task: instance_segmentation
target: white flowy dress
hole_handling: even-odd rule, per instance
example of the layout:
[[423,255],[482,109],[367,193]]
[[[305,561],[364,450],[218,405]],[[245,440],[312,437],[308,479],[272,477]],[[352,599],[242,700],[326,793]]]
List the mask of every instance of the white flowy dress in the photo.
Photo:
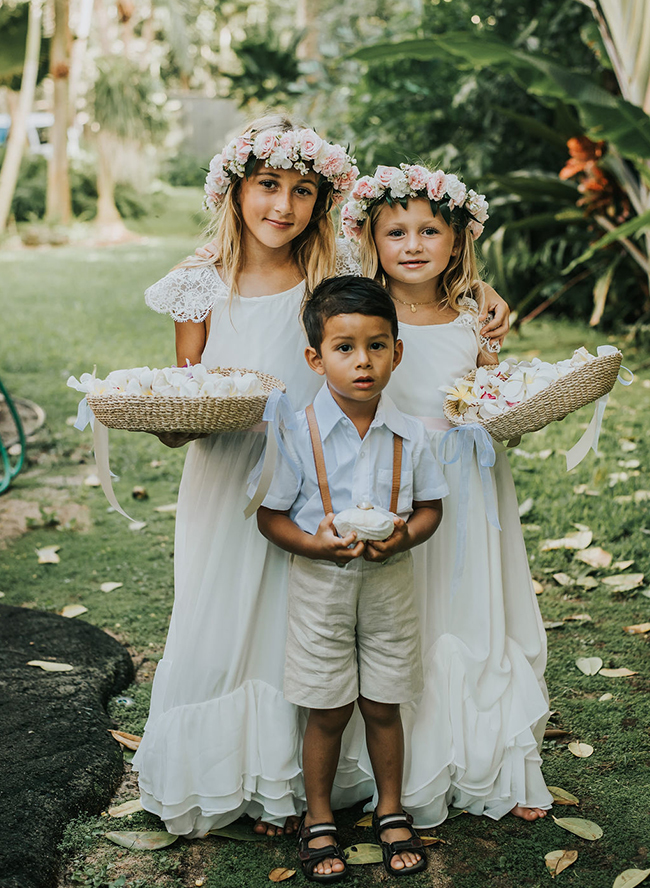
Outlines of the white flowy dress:
[[[532,584],[519,516],[517,498],[506,452],[501,449],[490,472],[501,531],[488,522],[475,451],[471,461],[466,546],[462,578],[452,597],[451,591],[457,543],[457,522],[462,470],[460,461],[442,466],[450,491],[439,530],[428,542],[413,549],[416,602],[420,617],[425,689],[417,700],[402,707],[405,735],[405,773],[402,801],[418,827],[432,827],[445,820],[449,805],[498,820],[517,804],[548,809],[553,801],[542,777],[539,750],[549,712],[545,681],[546,637]],[[404,358],[386,389],[401,411],[420,417],[428,427],[433,449],[439,460],[452,458],[458,444],[455,433],[440,447],[448,425],[443,414],[444,393],[439,389],[476,368],[478,352],[478,305],[466,298],[466,308],[451,324],[419,326],[400,323],[400,336],[404,343]],[[372,772],[359,725],[348,731],[336,780],[336,801],[344,801],[359,780],[358,771]]]
[[[171,833],[195,837],[236,820],[243,812],[279,825],[304,809],[304,789],[301,771],[301,710],[283,699],[282,690],[286,626],[288,555],[259,534],[255,517],[245,521],[246,481],[262,452],[265,436],[258,431],[213,435],[189,444],[179,493],[175,542],[175,601],[164,655],[156,670],[148,722],[133,764],[138,773],[143,808],[159,816]],[[323,380],[308,368],[304,356],[306,341],[298,318],[305,285],[275,295],[228,300],[228,290],[213,266],[175,269],[146,292],[147,304],[179,321],[202,320],[211,313],[210,333],[201,360],[207,367],[243,367],[269,373],[284,381],[294,409],[302,409],[312,401]],[[373,787],[367,782],[362,791],[369,795]]]

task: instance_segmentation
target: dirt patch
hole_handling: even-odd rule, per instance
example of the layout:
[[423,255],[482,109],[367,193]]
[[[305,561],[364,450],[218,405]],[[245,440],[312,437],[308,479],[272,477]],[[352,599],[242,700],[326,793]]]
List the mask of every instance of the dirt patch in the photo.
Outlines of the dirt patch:
[[93,526],[88,506],[72,501],[67,492],[52,489],[48,487],[26,492],[20,498],[14,493],[7,494],[0,501],[0,549],[6,548],[8,543],[32,529],[47,526],[56,526],[61,528],[86,532]]

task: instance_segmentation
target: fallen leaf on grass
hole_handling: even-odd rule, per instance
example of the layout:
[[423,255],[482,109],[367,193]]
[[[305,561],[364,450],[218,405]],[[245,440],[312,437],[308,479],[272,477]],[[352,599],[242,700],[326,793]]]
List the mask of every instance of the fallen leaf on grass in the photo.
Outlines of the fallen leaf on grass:
[[61,611],[59,611],[59,615],[68,618],[73,618],[78,616],[84,613],[88,612],[88,608],[82,605],[78,604],[71,604],[63,607]]
[[532,582],[533,588],[536,595],[541,595],[544,591],[544,586],[540,583],[537,581],[533,579]]
[[618,668],[607,668],[601,669],[599,674],[603,676],[611,678],[626,677],[639,674],[635,671],[630,670],[625,667],[620,667]]
[[559,728],[546,728],[544,734],[544,739],[555,739],[570,736],[570,732]]
[[372,821],[373,817],[372,813],[368,813],[355,823],[356,828],[357,827],[370,828],[372,825]]
[[96,474],[89,474],[84,480],[83,485],[91,487],[101,487],[101,482],[99,478]]
[[595,568],[605,568],[609,567],[612,561],[613,555],[600,547],[591,547],[581,550],[574,555],[575,559],[585,563]]
[[625,561],[614,562],[611,566],[612,569],[621,571],[625,570],[630,567],[634,564],[634,560],[629,560]]
[[606,693],[599,697],[597,701],[602,702],[608,701],[613,699],[613,695],[610,693]]
[[122,746],[132,750],[137,750],[143,737],[119,731],[110,729],[109,732]]
[[128,529],[135,532],[139,531],[143,529],[147,526],[147,522],[141,521],[132,521],[130,524]]
[[578,658],[575,662],[575,664],[584,675],[597,675],[603,665],[602,659],[598,657],[592,657],[590,658]]
[[123,583],[119,582],[106,582],[101,584],[100,590],[107,593],[115,590],[123,586]]
[[60,562],[60,558],[57,553],[61,547],[58,546],[50,546],[35,550],[38,557],[38,564],[56,564]]
[[71,664],[50,661],[30,660],[26,665],[40,668],[45,671],[50,672],[67,672],[73,670],[74,667]]
[[645,870],[629,869],[620,874],[616,879],[612,888],[633,888],[643,882],[650,874],[650,869]]
[[105,833],[105,837],[113,843],[131,850],[155,850],[167,847],[173,844],[180,837],[171,834],[165,831],[148,831],[144,832],[111,832]]
[[429,846],[435,844],[440,843],[447,844],[446,840],[441,839],[441,838],[429,835],[419,835],[420,838],[424,847]]
[[593,621],[590,615],[586,613],[582,613],[580,614],[576,614],[564,617],[563,619],[566,623],[566,621],[573,621],[586,622]]
[[602,578],[601,582],[609,587],[616,592],[630,591],[642,585],[644,580],[644,574],[640,573],[634,574],[620,574]]
[[564,537],[559,539],[544,541],[541,547],[541,551],[549,551],[557,549],[563,549],[582,550],[588,548],[591,543],[593,538],[593,534],[591,530],[586,528],[568,534]]
[[564,628],[564,621],[558,621],[554,622],[550,621],[543,621],[543,628],[546,630],[550,630],[560,628]]
[[574,806],[579,804],[579,799],[575,796],[562,788],[553,786],[546,787],[553,797],[554,804],[562,806]]
[[623,631],[630,635],[645,634],[650,632],[650,622],[645,622],[647,623],[636,624],[623,627]]
[[618,443],[620,447],[623,452],[633,452],[637,447],[636,443],[628,439],[621,438]]
[[447,813],[447,820],[452,819],[468,812],[464,809],[461,809],[453,807],[449,807]]
[[523,517],[531,512],[534,506],[534,499],[529,497],[523,501],[519,507],[519,516]]
[[232,823],[224,827],[209,830],[209,835],[214,835],[223,838],[231,839],[237,841],[255,842],[266,841],[268,837],[264,834],[261,835],[254,832],[249,823]]
[[554,822],[562,828],[570,832],[590,841],[594,841],[603,836],[603,829],[595,823],[586,819],[570,817],[564,818],[557,818],[552,815]]
[[599,584],[597,580],[593,577],[589,576],[583,576],[576,579],[576,585],[587,589],[592,588],[596,588]]
[[143,810],[142,804],[140,798],[136,798],[125,802],[119,805],[109,808],[108,812],[111,817],[120,818],[137,812]]
[[575,580],[567,574],[562,572],[559,572],[552,575],[555,580],[559,585],[564,586],[572,586],[575,584]]
[[593,754],[594,750],[591,745],[575,741],[568,744],[569,751],[575,756],[581,758],[585,758],[589,757]]
[[546,853],[544,860],[550,873],[553,878],[571,865],[577,860],[578,852],[574,850],[557,850]]
[[154,511],[160,513],[175,513],[177,510],[177,502],[169,504],[160,506],[154,508]]
[[383,859],[380,846],[375,844],[361,843],[349,847],[344,850],[344,856],[348,864],[353,865],[360,865],[381,863]]
[[618,466],[625,469],[635,469],[639,468],[641,464],[638,459],[629,459],[627,460],[618,460],[617,463]]
[[270,872],[268,877],[271,882],[281,882],[290,879],[296,874],[296,870],[281,867],[277,867]]

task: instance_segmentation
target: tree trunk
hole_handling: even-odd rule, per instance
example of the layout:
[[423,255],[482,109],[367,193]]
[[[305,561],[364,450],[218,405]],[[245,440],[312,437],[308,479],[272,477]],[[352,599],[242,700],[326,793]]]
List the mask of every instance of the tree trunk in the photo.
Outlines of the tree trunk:
[[304,37],[297,49],[297,54],[299,58],[309,61],[315,61],[320,58],[318,34],[319,5],[318,0],[298,0],[296,12],[296,26],[298,30],[304,31]]
[[38,71],[41,35],[41,27],[43,0],[30,0],[26,46],[18,110],[12,119],[5,157],[0,174],[0,235],[5,231],[18,178],[26,137],[28,118],[32,108]]
[[128,231],[116,206],[114,197],[115,181],[112,164],[114,151],[113,139],[110,133],[100,130],[97,136],[97,153],[98,157],[97,176],[97,187],[98,195],[96,225],[100,230],[100,236],[109,240],[121,240],[128,236]]
[[48,174],[46,208],[46,221],[68,225],[71,220],[71,197],[68,171],[67,136],[70,119],[69,96],[70,53],[69,0],[54,0],[55,27],[50,50],[50,73],[54,86],[54,123],[51,134],[53,153],[48,165]]

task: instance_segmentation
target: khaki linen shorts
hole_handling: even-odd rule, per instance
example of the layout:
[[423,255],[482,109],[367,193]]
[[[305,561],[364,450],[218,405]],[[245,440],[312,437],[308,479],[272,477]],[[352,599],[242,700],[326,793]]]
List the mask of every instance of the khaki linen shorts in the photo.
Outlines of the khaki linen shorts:
[[420,648],[420,632],[413,600],[413,571],[411,553],[405,552],[392,557],[384,564],[368,562],[359,557],[342,568],[331,562],[292,556],[289,578],[288,625],[284,679],[284,697],[292,703],[314,709],[330,709],[345,705],[357,699],[360,694],[372,701],[395,704],[410,701],[422,690],[423,682]]

